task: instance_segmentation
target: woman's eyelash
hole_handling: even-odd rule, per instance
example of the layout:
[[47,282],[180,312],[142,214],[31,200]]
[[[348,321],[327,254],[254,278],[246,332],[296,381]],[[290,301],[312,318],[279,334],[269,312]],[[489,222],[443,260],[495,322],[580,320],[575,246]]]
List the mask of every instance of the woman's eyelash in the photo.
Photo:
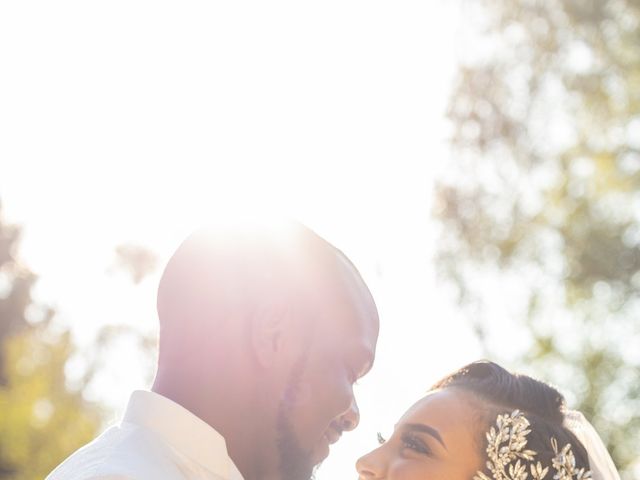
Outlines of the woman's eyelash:
[[422,454],[431,455],[432,453],[431,449],[421,440],[409,434],[405,434],[401,436],[403,446],[410,449]]
[[380,432],[377,432],[377,440],[380,445],[386,443],[386,439],[384,438]]

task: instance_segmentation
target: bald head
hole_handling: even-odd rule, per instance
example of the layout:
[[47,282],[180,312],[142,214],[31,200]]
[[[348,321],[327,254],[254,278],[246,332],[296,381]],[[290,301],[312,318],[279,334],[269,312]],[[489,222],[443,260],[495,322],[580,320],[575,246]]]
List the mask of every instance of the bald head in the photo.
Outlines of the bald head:
[[157,306],[161,327],[161,348],[171,341],[171,336],[184,342],[184,335],[212,333],[223,336],[225,323],[245,320],[257,310],[267,308],[270,304],[297,301],[322,288],[358,288],[364,296],[369,297],[369,292],[356,269],[343,253],[300,223],[290,222],[285,224],[267,225],[247,224],[197,230],[181,244],[168,263],[161,279],[158,291]]

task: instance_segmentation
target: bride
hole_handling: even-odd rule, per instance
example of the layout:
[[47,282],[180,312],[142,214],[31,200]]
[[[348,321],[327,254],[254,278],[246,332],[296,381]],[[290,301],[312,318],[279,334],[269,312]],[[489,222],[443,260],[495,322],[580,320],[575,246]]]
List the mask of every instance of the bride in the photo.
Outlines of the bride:
[[495,363],[482,361],[470,364],[439,381],[426,396],[413,405],[399,420],[391,437],[385,440],[378,434],[381,446],[359,459],[356,465],[360,480],[446,480],[620,480],[615,467],[596,432],[580,413],[566,409],[564,397],[553,387],[529,377],[510,373]]

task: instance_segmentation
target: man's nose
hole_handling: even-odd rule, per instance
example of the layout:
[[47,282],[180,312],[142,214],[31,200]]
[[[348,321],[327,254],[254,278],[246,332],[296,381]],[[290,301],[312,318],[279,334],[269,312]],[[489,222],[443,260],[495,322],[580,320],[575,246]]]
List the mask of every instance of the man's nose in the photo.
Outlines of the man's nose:
[[343,431],[350,431],[354,429],[358,426],[360,418],[359,408],[354,397],[349,408],[346,412],[341,415],[339,422],[340,422],[340,426]]

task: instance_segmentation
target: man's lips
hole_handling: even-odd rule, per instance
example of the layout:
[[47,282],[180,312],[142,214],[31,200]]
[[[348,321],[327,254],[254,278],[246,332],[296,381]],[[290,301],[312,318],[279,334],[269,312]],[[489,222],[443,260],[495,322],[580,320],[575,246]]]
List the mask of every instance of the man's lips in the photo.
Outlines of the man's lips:
[[320,463],[328,456],[329,452],[329,446],[337,442],[340,438],[342,433],[330,426],[325,432],[323,436],[323,441],[318,452],[318,455],[316,459],[316,463]]
[[327,440],[329,444],[333,444],[337,442],[340,438],[341,436],[341,432],[339,432],[332,428],[329,428],[325,433],[325,437]]

